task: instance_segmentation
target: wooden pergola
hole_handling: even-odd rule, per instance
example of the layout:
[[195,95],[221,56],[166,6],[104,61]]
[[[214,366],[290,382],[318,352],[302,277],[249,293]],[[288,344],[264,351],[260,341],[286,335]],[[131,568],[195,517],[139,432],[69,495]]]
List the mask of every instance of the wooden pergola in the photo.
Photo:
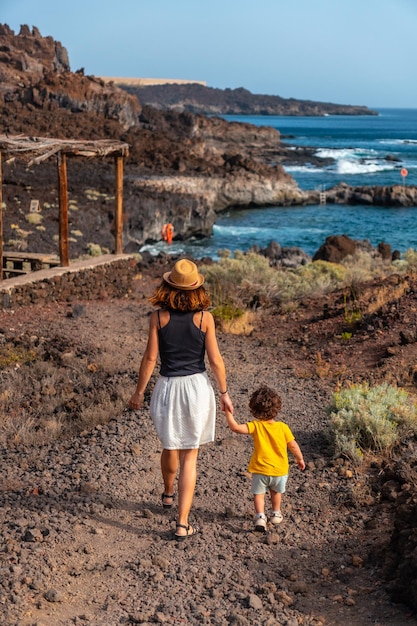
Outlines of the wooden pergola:
[[129,145],[120,141],[106,140],[87,141],[46,138],[42,137],[14,136],[0,135],[0,279],[3,280],[3,190],[2,162],[9,163],[18,158],[24,160],[28,166],[39,164],[48,159],[56,156],[57,161],[59,207],[59,249],[60,265],[64,267],[69,266],[69,244],[68,195],[67,172],[67,156],[79,156],[87,158],[113,156],[115,161],[115,254],[123,254],[122,236],[123,232],[123,158],[129,155]]

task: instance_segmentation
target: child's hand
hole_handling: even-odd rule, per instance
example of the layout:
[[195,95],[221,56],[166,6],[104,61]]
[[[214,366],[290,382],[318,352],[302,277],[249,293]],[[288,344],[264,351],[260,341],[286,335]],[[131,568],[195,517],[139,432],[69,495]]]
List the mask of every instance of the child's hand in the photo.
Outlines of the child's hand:
[[302,459],[297,461],[297,464],[300,470],[304,470],[306,466],[305,463],[304,459]]

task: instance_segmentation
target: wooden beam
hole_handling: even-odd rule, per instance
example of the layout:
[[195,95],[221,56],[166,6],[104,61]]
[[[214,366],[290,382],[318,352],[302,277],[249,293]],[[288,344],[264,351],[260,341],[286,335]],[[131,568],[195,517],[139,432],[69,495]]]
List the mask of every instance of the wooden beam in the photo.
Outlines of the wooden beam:
[[115,157],[115,254],[119,255],[123,253],[123,157],[119,155]]
[[3,279],[3,201],[2,180],[2,154],[0,151],[0,281],[4,280]]
[[61,266],[65,267],[69,267],[69,256],[68,241],[69,237],[68,202],[67,172],[66,163],[66,155],[60,151],[57,156],[59,193],[59,253]]

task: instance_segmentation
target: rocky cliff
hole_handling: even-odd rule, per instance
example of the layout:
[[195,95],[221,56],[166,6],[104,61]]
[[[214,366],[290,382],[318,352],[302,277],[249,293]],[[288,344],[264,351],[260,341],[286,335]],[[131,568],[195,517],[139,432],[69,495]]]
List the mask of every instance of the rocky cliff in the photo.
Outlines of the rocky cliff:
[[[234,205],[294,204],[298,202],[300,193],[292,177],[285,172],[281,163],[287,159],[305,159],[303,150],[296,153],[281,143],[279,132],[268,127],[260,128],[247,124],[230,124],[224,120],[171,111],[161,111],[139,104],[137,98],[114,86],[93,77],[86,77],[82,70],[71,72],[66,49],[50,37],[42,37],[38,30],[23,26],[16,36],[7,25],[0,27],[0,75],[2,86],[0,97],[0,133],[91,139],[121,139],[130,144],[130,155],[125,164],[124,201],[125,211],[124,244],[137,249],[142,243],[161,239],[161,226],[167,221],[174,222],[176,238],[210,235],[218,211]],[[48,252],[55,252],[58,208],[55,163],[47,163],[27,169],[17,161],[4,166],[4,240],[6,248]],[[71,213],[70,256],[83,254],[91,241],[112,250],[112,234],[114,178],[112,163],[73,159],[68,167],[70,201],[75,208]],[[39,199],[42,219],[40,227],[28,229],[26,215],[32,198]]]
[[71,73],[67,51],[60,42],[56,42],[52,37],[42,37],[37,27],[30,30],[27,26],[23,26],[17,35],[6,25],[0,25],[0,105],[6,118],[5,125],[7,131],[7,121],[10,121],[10,133],[13,132],[13,120],[24,109],[29,112],[38,111],[50,113],[60,108],[73,113],[88,112],[110,120],[116,120],[126,129],[136,124],[140,108],[138,99],[117,88],[106,86],[104,82],[93,77],[85,77],[82,69],[75,73]]
[[[310,148],[289,146],[281,141],[280,133],[273,128],[228,122],[221,118],[160,109],[140,104],[136,97],[95,77],[85,76],[82,70],[71,72],[67,53],[64,47],[50,37],[42,37],[37,29],[23,26],[17,35],[6,25],[0,26],[0,133],[80,139],[121,139],[130,145],[130,155],[124,167],[124,244],[127,251],[137,251],[143,243],[160,240],[163,223],[173,222],[177,239],[210,236],[218,212],[238,206],[292,205],[318,202],[317,192],[302,192],[284,167],[289,164],[325,164]],[[55,160],[28,168],[18,160],[3,165],[3,201],[5,206],[3,228],[4,250],[27,250],[33,252],[57,253],[58,195]],[[95,244],[112,252],[114,240],[111,230],[114,217],[114,169],[112,161],[75,158],[68,165],[68,177],[70,208],[70,258],[83,254]],[[401,188],[388,192],[376,189],[355,190],[342,186],[327,194],[327,202],[346,203],[384,198],[387,204],[415,204],[416,200],[408,186],[406,195]],[[40,213],[37,225],[29,215],[31,199],[39,200]]]

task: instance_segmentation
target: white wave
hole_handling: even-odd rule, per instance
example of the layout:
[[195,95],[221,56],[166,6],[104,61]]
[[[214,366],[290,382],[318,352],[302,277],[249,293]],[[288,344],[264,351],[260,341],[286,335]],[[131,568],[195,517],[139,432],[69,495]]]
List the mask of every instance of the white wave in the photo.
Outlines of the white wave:
[[390,161],[381,160],[381,156],[377,151],[370,149],[348,149],[321,149],[317,151],[317,155],[326,158],[331,158],[336,162],[329,169],[341,174],[363,174],[394,170],[397,166],[394,162]]
[[336,171],[340,174],[360,174],[373,173],[391,170],[395,169],[397,165],[387,162],[382,164],[375,162],[363,162],[357,161],[345,160],[337,163]]
[[317,167],[305,165],[298,165],[286,166],[284,163],[284,168],[286,172],[293,173],[316,173],[321,171],[323,169]]
[[184,252],[184,248],[181,242],[174,242],[169,245],[162,241],[149,244],[142,245],[138,252],[149,252],[152,256],[156,256],[162,252],[166,254],[180,254]]
[[377,142],[381,145],[394,145],[401,146],[405,144],[417,145],[417,139],[382,139]]
[[232,237],[237,240],[244,238],[256,237],[260,235],[266,234],[271,231],[271,227],[241,226],[234,226],[233,224],[229,225],[214,225],[213,230],[214,235]]
[[374,158],[378,156],[378,152],[372,149],[356,148],[345,148],[341,149],[333,148],[321,148],[316,151],[316,156],[323,158],[329,158],[333,159],[337,161],[343,159],[353,159]]

